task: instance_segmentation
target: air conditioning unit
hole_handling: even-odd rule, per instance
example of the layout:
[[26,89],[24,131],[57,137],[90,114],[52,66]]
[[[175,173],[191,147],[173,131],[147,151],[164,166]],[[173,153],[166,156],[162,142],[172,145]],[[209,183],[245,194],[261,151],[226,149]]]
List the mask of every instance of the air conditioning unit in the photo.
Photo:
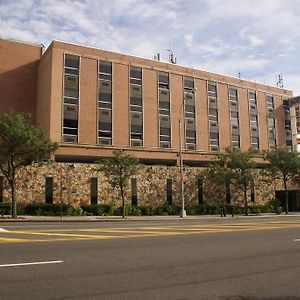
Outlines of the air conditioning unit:
[[210,147],[211,151],[217,151],[220,149],[216,146],[212,146]]
[[141,120],[142,118],[142,114],[138,113],[132,113],[132,118],[135,119]]
[[132,140],[131,142],[131,146],[142,146],[142,140]]
[[160,147],[163,148],[170,148],[171,144],[170,146],[170,142],[162,141],[160,143]]
[[196,148],[195,144],[187,144],[187,149],[190,150],[195,150]]
[[99,138],[99,143],[103,145],[111,145],[111,139],[103,138]]
[[65,135],[63,135],[63,141],[69,143],[77,143],[77,136]]
[[77,110],[77,107],[73,106],[65,106],[66,110],[70,112],[73,112]]

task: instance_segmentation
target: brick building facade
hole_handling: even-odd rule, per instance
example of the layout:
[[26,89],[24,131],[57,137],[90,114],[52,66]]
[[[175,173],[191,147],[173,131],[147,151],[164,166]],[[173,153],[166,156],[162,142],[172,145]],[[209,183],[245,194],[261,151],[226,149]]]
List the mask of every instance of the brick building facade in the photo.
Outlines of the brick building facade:
[[[30,45],[25,43],[0,39],[0,112],[14,111],[31,113],[35,122],[47,130],[50,138],[60,145],[53,158],[55,162],[76,164],[91,163],[100,158],[111,156],[114,149],[123,149],[128,153],[137,157],[150,168],[159,165],[168,169],[179,165],[179,119],[182,125],[184,165],[188,168],[205,167],[218,152],[228,147],[238,148],[244,151],[252,147],[261,150],[266,150],[275,145],[282,147],[296,145],[296,133],[295,108],[288,105],[288,99],[293,96],[291,91],[231,77],[189,68],[159,61],[151,60],[55,41],[45,50],[43,46]],[[41,192],[33,198],[43,202],[45,192]],[[159,184],[167,191],[165,179]],[[47,178],[51,176],[47,172],[42,175]],[[39,184],[45,188],[47,181]],[[102,192],[99,184],[97,195]],[[173,175],[174,182],[179,177]],[[25,199],[30,202],[35,199]],[[199,188],[195,182],[195,189]]]

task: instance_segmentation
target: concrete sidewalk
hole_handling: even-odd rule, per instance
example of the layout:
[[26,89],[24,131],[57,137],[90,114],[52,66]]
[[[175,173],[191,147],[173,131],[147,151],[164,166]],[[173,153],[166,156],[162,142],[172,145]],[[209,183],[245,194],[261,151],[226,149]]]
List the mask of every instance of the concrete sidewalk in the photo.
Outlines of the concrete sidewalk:
[[201,220],[205,221],[227,219],[225,220],[236,219],[246,219],[267,218],[271,218],[278,219],[286,217],[293,218],[291,217],[296,217],[300,218],[300,212],[294,212],[287,215],[285,214],[281,214],[279,215],[271,213],[270,214],[250,215],[246,216],[242,215],[236,215],[233,217],[228,213],[226,217],[222,217],[219,215],[203,215],[187,216],[181,219],[179,215],[157,216],[127,216],[125,219],[120,216],[62,216],[64,217],[56,216],[28,216],[20,215],[17,219],[13,219],[9,216],[0,217],[0,222],[117,222],[140,221],[155,221],[190,220]]

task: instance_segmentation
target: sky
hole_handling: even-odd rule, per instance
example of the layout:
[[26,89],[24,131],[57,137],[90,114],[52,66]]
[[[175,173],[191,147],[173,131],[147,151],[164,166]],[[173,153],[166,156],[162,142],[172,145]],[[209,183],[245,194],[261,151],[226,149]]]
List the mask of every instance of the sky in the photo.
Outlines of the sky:
[[276,86],[276,77],[282,73],[284,88],[293,90],[295,96],[300,94],[300,0],[108,0],[0,0],[0,37],[14,39],[48,46],[52,40],[58,40],[151,59],[159,51],[162,61],[168,61],[168,49],[173,50],[177,57],[177,64],[235,77],[240,75],[241,79],[254,81]]

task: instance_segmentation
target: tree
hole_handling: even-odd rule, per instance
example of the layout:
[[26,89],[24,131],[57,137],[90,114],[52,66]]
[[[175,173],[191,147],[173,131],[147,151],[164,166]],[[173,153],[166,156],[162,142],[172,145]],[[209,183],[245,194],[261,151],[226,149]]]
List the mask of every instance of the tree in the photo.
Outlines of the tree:
[[126,214],[125,211],[125,193],[126,187],[131,176],[135,175],[140,168],[140,164],[137,158],[130,155],[125,154],[124,150],[114,150],[113,153],[113,157],[106,159],[102,160],[98,162],[99,166],[98,170],[104,173],[105,176],[109,179],[110,183],[113,188],[119,188],[120,194],[122,201],[122,215],[124,219]]
[[16,182],[16,172],[23,166],[29,165],[33,162],[48,159],[51,153],[57,148],[57,144],[50,141],[47,137],[46,132],[42,129],[33,125],[32,125],[29,114],[11,114],[4,114],[0,115],[0,170],[6,178],[11,189],[12,213],[12,218],[16,218],[17,216]]
[[226,183],[230,183],[242,192],[244,200],[245,214],[248,215],[248,202],[247,193],[254,181],[254,172],[256,164],[253,160],[253,158],[256,153],[257,152],[251,149],[245,152],[241,152],[240,150],[227,148],[223,153],[218,154],[216,160],[212,163],[208,169],[207,174],[208,179],[213,183],[221,185],[225,185]]
[[267,174],[273,179],[280,179],[282,180],[285,192],[285,211],[287,215],[289,210],[288,203],[288,182],[293,179],[297,178],[299,176],[300,168],[300,159],[297,152],[284,148],[278,148],[276,147],[271,150],[265,152],[265,158],[269,163],[266,167]]

